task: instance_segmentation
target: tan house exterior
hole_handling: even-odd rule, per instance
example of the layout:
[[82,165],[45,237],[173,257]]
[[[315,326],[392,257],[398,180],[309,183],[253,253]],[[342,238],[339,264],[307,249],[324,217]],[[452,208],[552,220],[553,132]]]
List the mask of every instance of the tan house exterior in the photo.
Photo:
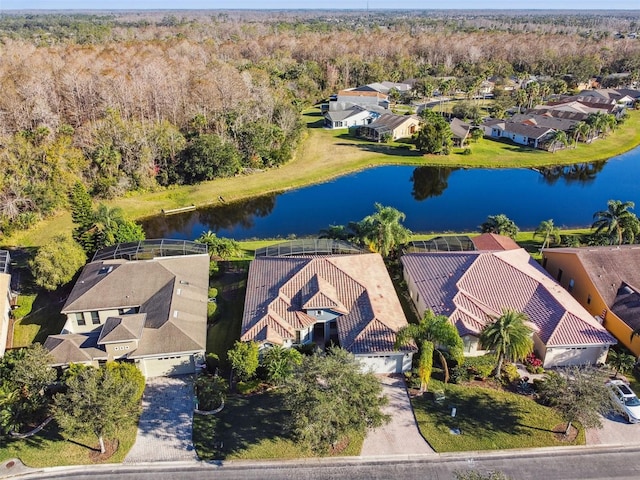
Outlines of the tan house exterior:
[[640,356],[640,338],[636,336],[631,340],[633,330],[640,327],[640,245],[568,248],[552,248],[543,250],[543,267],[592,315],[601,319],[605,328],[610,332],[637,357]]
[[256,341],[264,348],[277,345],[289,348],[294,345],[315,343],[321,348],[333,342],[356,356],[365,370],[380,373],[400,373],[410,370],[415,346],[395,349],[396,331],[407,325],[407,321],[381,256],[372,254],[284,257],[280,256],[255,258],[250,264],[240,341]]
[[463,338],[465,355],[472,356],[487,353],[480,347],[479,338],[484,326],[500,315],[504,309],[512,309],[525,313],[530,319],[535,350],[546,368],[582,364],[596,364],[604,362],[610,346],[617,341],[573,298],[540,267],[523,248],[499,251],[475,251],[440,253],[407,254],[401,258],[405,279],[412,300],[420,316],[428,309],[439,315],[447,316]]
[[414,115],[399,115],[388,113],[384,113],[369,124],[359,127],[357,131],[358,136],[374,141],[379,142],[385,141],[387,137],[394,141],[403,138],[409,138],[420,129],[420,119]]
[[206,342],[209,260],[208,253],[188,253],[188,244],[183,255],[172,254],[141,260],[114,257],[93,261],[85,266],[62,310],[67,319],[60,335],[50,335],[44,344],[54,359],[53,366],[65,366],[71,363],[81,363],[96,366],[108,360],[129,360],[134,362],[146,377],[177,375],[195,373],[197,364],[203,362]]

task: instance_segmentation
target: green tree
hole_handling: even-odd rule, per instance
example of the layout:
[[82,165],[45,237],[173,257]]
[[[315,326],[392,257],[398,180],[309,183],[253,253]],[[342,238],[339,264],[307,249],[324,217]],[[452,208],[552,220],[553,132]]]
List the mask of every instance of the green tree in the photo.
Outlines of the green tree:
[[50,291],[56,290],[57,288],[70,282],[81,267],[85,264],[87,259],[84,251],[80,245],[71,238],[63,235],[58,235],[52,241],[39,248],[36,256],[28,262],[36,284]]
[[135,422],[140,410],[140,402],[144,387],[144,378],[141,372],[132,364],[120,363],[108,363],[105,367],[97,368],[92,367],[78,370],[76,374],[69,376],[66,380],[66,392],[56,395],[54,415],[58,424],[62,429],[71,433],[93,433],[98,437],[101,453],[105,452],[104,438],[108,435],[116,435],[119,425],[125,422]]
[[492,215],[488,216],[486,221],[481,224],[480,229],[482,233],[491,233],[508,236],[514,240],[520,230],[513,221],[504,214],[499,214],[497,215]]
[[403,226],[401,222],[406,218],[405,214],[392,207],[382,205],[378,203],[375,203],[376,212],[364,218],[360,223],[360,228],[363,242],[373,251],[380,253],[383,257],[387,257],[400,246],[409,240],[411,233],[408,229]]
[[549,245],[551,241],[558,242],[560,241],[560,230],[554,224],[553,219],[542,221],[536,229],[534,233],[533,237],[543,237],[543,242],[541,248],[541,250],[545,248]]
[[199,243],[206,244],[208,248],[208,252],[211,257],[217,256],[226,259],[233,257],[237,257],[241,256],[242,250],[239,243],[235,240],[221,237],[217,237],[215,233],[210,230],[202,233],[195,241]]
[[23,426],[43,419],[47,412],[49,403],[48,388],[56,379],[56,371],[48,364],[53,361],[48,351],[41,344],[35,344],[26,348],[8,350],[0,361],[0,422],[5,433],[15,430],[19,430]]
[[532,329],[525,324],[529,319],[525,313],[510,309],[504,309],[501,316],[493,319],[493,321],[485,326],[481,332],[480,341],[482,346],[486,349],[492,350],[497,357],[497,363],[494,373],[497,378],[500,374],[504,360],[511,361],[523,360],[527,355],[533,351]]
[[631,201],[623,202],[619,200],[609,200],[607,204],[607,210],[599,211],[593,214],[594,221],[591,228],[595,230],[595,234],[605,231],[611,239],[615,239],[618,245],[622,244],[625,231],[632,230],[633,226],[637,225],[637,216],[628,210],[635,208],[635,203]]
[[192,139],[184,152],[182,160],[180,164],[180,173],[185,182],[191,184],[203,181],[211,180],[218,177],[228,177],[233,175],[239,171],[240,167],[240,155],[235,145],[225,141],[215,134],[202,134]]
[[278,385],[283,383],[287,378],[291,376],[295,368],[301,364],[302,360],[302,354],[294,348],[285,348],[276,345],[268,349],[263,358],[263,364],[266,370],[269,382]]
[[233,373],[242,381],[246,381],[253,377],[259,365],[259,345],[255,342],[244,342],[236,341],[233,347],[227,353],[227,357],[231,365]]
[[228,388],[227,389],[227,384],[221,377],[207,374],[202,374],[197,376],[194,384],[196,394],[198,401],[198,409],[204,411],[211,411],[221,406],[225,399]]
[[607,359],[607,363],[610,367],[614,369],[614,374],[617,379],[617,377],[619,372],[625,373],[632,370],[636,363],[636,358],[632,355],[624,351],[618,352],[614,350],[610,349],[608,353]]
[[[445,374],[445,384],[449,379],[449,370],[445,352],[459,364],[463,362],[463,342],[455,326],[443,315],[436,315],[429,308],[417,324],[409,324],[398,331],[396,339],[396,348],[414,342],[418,345],[421,351],[418,368],[420,372],[421,382],[421,393],[426,390],[430,375],[433,352],[437,353]],[[430,359],[428,354],[429,350],[432,354]]]
[[552,153],[555,153],[559,143],[559,145],[565,148],[569,145],[569,139],[566,133],[562,130],[556,130],[551,136],[549,140],[551,144]]
[[542,401],[553,407],[567,423],[565,435],[569,433],[572,423],[579,421],[584,428],[601,428],[600,415],[604,415],[612,409],[612,403],[606,385],[606,373],[602,370],[587,366],[573,366],[564,368],[560,371],[546,373],[544,379],[538,386],[538,393]]
[[440,114],[428,109],[424,109],[420,114],[423,120],[421,127],[416,136],[415,140],[416,148],[423,153],[432,154],[440,154],[449,155],[453,143],[452,137],[453,135],[451,129],[447,121]]
[[388,417],[381,412],[381,407],[387,403],[387,398],[383,396],[381,386],[374,374],[362,372],[362,365],[353,355],[340,348],[332,348],[326,355],[318,354],[303,357],[302,362],[291,376],[286,379],[283,386],[283,397],[286,407],[291,410],[291,424],[293,432],[297,439],[307,445],[315,452],[324,452],[346,437],[349,433],[364,434],[367,428],[376,428],[388,421]]

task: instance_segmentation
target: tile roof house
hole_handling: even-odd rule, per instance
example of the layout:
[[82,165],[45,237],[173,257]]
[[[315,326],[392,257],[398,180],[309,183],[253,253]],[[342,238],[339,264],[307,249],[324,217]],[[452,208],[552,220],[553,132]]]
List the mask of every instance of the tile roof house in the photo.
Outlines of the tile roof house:
[[314,342],[322,347],[330,340],[355,355],[367,370],[379,373],[400,373],[410,369],[415,346],[411,346],[396,350],[394,346],[397,331],[408,324],[381,256],[377,254],[359,254],[306,257],[262,257],[254,259],[250,265],[241,333],[241,341],[255,341],[264,346],[279,345],[287,347]]
[[488,251],[515,250],[521,248],[514,240],[509,237],[492,233],[485,233],[471,238],[471,240],[477,250]]
[[0,250],[0,357],[3,356],[6,348],[10,319],[10,313],[14,298],[11,288],[10,262],[11,260],[8,250]]
[[380,107],[370,106],[367,108],[356,105],[344,106],[344,109],[329,109],[324,115],[324,127],[330,129],[347,128],[369,124],[380,116],[385,110]]
[[544,368],[587,363],[595,364],[604,362],[610,345],[617,341],[565,290],[555,282],[523,248],[515,250],[412,254],[404,255],[401,260],[411,299],[420,314],[430,308],[437,314],[446,315],[457,328],[464,341],[466,355],[484,354],[479,344],[479,337],[483,327],[506,308],[514,309],[526,313],[534,327],[533,338],[536,352],[543,361]]
[[44,345],[51,353],[57,367],[79,362],[95,365],[107,360],[126,359],[135,362],[146,377],[194,373],[197,363],[203,359],[206,343],[209,256],[205,253],[158,257],[145,260],[129,260],[118,258],[93,261],[84,267],[62,310],[67,319],[61,334],[49,336]]
[[640,326],[640,245],[622,245],[615,246],[568,248],[551,248],[543,250],[543,265],[552,276],[562,285],[593,315],[599,316],[603,321],[604,326],[624,345],[637,356],[640,356],[640,339],[636,336],[631,340],[631,333]]

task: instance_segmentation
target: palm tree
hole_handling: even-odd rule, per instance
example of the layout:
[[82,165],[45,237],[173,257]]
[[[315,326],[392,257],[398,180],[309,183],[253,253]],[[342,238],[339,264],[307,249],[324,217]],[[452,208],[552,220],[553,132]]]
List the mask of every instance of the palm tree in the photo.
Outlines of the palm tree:
[[[624,373],[631,370],[634,366],[636,362],[635,357],[625,352],[617,352],[614,350],[609,350],[607,358],[607,362],[614,370],[614,375],[616,379],[619,372]],[[633,339],[633,333],[632,336]]]
[[364,243],[368,245],[371,250],[377,252],[386,257],[399,246],[407,242],[410,237],[411,233],[408,229],[404,227],[401,223],[406,218],[405,214],[392,207],[384,206],[378,203],[375,203],[376,212],[364,218],[360,224],[362,231],[362,239]]
[[559,242],[560,238],[560,230],[554,224],[553,220],[549,219],[541,222],[535,231],[533,236],[534,238],[538,236],[544,237],[544,238],[541,248],[542,251],[549,243],[551,239],[555,242]]
[[566,148],[568,146],[569,142],[566,132],[561,130],[557,130],[551,135],[550,139],[552,147],[552,153],[555,153],[558,144],[560,144]]
[[532,329],[525,324],[530,320],[525,313],[510,309],[503,309],[503,313],[500,317],[494,318],[493,322],[486,325],[481,333],[480,340],[484,348],[494,351],[497,356],[497,365],[494,373],[497,377],[501,372],[503,360],[512,361],[522,360],[533,351]]
[[574,125],[573,130],[574,137],[574,142],[581,140],[586,142],[590,135],[591,131],[591,127],[587,122],[581,121]]
[[429,309],[425,313],[422,319],[416,324],[409,324],[398,331],[395,344],[396,348],[415,342],[419,347],[421,351],[418,368],[420,372],[421,383],[420,392],[425,391],[431,375],[431,363],[433,359],[433,351],[437,353],[445,375],[445,384],[449,379],[449,372],[447,360],[443,352],[447,351],[456,362],[461,363],[463,359],[463,342],[455,326],[443,315],[435,315],[433,311]]
[[595,235],[605,230],[610,237],[616,236],[618,245],[622,245],[624,231],[631,231],[638,221],[637,216],[628,210],[635,208],[635,203],[631,201],[623,202],[619,200],[609,200],[607,206],[607,210],[599,211],[593,214],[594,221],[591,228],[595,230]]

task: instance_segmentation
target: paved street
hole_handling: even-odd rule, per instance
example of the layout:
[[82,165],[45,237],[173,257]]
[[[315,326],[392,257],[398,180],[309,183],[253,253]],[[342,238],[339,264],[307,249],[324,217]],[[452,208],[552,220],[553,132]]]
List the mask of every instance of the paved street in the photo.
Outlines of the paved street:
[[395,455],[426,454],[434,452],[421,435],[417,426],[409,398],[406,391],[404,380],[400,377],[385,376],[380,378],[383,388],[383,392],[389,400],[389,404],[384,409],[384,413],[391,415],[391,421],[385,425],[368,433],[362,446],[361,457],[367,457],[385,455]]
[[198,459],[192,442],[193,383],[191,377],[158,377],[147,380],[143,400],[143,411],[139,423],[136,441],[123,463],[127,464],[146,462],[190,460]]
[[51,469],[47,472],[27,475],[21,478],[37,479],[52,478],[66,478],[78,480],[122,479],[143,480],[161,480],[214,478],[218,480],[346,479],[355,480],[386,480],[400,478],[404,480],[453,480],[456,472],[472,470],[483,472],[501,471],[514,480],[637,480],[640,476],[640,449],[572,447],[560,448],[496,452],[384,457],[373,459],[354,458],[348,459],[301,459],[289,461],[231,462],[220,465],[192,462],[160,463],[141,465],[104,465],[66,469]]

